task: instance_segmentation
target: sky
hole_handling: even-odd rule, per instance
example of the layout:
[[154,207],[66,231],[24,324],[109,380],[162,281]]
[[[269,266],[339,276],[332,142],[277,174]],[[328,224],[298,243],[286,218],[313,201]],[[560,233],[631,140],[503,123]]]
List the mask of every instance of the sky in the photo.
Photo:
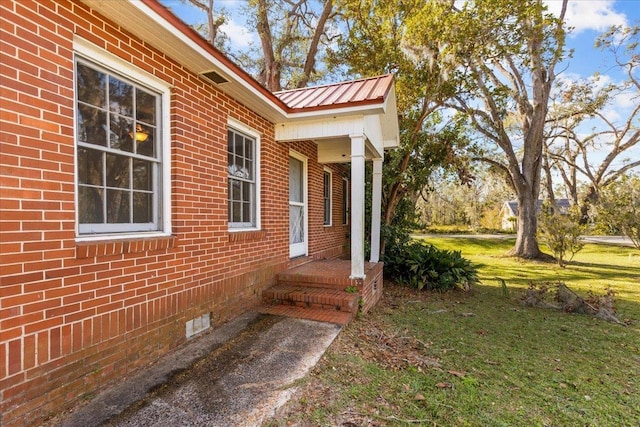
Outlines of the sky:
[[[595,73],[600,73],[600,84],[623,82],[624,76],[612,64],[611,59],[593,46],[597,37],[613,25],[640,25],[640,0],[570,0],[567,9],[566,22],[572,29],[567,39],[567,47],[574,50],[573,57],[564,61],[556,70],[560,72],[559,78],[574,80],[587,79]],[[220,29],[228,36],[232,46],[237,49],[246,49],[252,43],[259,44],[257,36],[247,25],[240,8],[247,0],[214,0],[215,7],[227,9],[232,17]],[[619,96],[606,109],[605,114],[609,119],[619,122],[627,119],[628,113],[640,100],[628,94]],[[187,5],[182,0],[159,0],[166,6],[171,8],[173,12],[188,24],[193,24],[206,22],[204,13]],[[639,145],[618,160],[618,164],[624,159],[640,159],[640,147]],[[561,0],[545,0],[549,10],[557,14],[560,10]],[[596,163],[603,157],[602,153],[594,153],[593,161]],[[587,133],[592,130],[592,124],[584,127],[583,132]]]

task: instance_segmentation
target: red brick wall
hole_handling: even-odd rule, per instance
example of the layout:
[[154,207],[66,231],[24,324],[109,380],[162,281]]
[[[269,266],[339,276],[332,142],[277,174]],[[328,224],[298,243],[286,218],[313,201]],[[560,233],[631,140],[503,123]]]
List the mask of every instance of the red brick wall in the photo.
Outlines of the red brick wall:
[[[288,225],[287,170],[289,145],[274,142],[274,126],[160,52],[109,23],[78,1],[56,0],[26,1],[0,0],[0,100],[2,104],[0,120],[0,412],[2,426],[33,425],[185,342],[185,322],[208,312],[216,325],[240,313],[247,305],[259,301],[261,292],[288,263]],[[75,241],[73,85],[73,37],[75,33],[171,84],[171,165],[173,237],[82,243]],[[226,122],[230,116],[261,132],[262,231],[229,234],[227,223],[227,183]],[[332,253],[344,245],[345,227],[322,228],[322,202],[315,192],[322,194],[322,168],[310,154],[311,252]],[[340,218],[341,174],[334,172],[334,219]],[[306,150],[315,151],[315,144],[305,143]]]

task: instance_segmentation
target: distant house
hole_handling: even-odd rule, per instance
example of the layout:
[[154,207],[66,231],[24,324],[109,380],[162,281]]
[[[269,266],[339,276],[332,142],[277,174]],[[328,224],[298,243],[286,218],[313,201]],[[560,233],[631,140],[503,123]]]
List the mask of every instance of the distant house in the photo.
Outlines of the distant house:
[[[309,286],[332,289],[331,298],[316,303],[317,293],[290,292],[310,312],[324,308],[334,315],[338,307],[352,316],[361,304],[364,312],[376,302],[382,293],[382,265],[379,261],[380,207],[384,151],[398,145],[399,137],[393,75],[388,75],[316,87],[271,93],[156,0],[1,0],[0,5],[2,50],[0,136],[0,426],[40,425],[51,413],[59,412],[180,345],[209,327],[217,326],[248,309],[285,298],[269,297],[287,274]],[[365,216],[365,183],[371,186],[375,203],[371,213]],[[365,220],[371,224],[370,257],[365,260]],[[374,176],[366,182],[365,162],[371,162]],[[358,289],[359,295],[343,291],[348,286]],[[312,271],[304,276],[295,269]]]
[[[515,231],[517,228],[518,202],[515,200],[504,202],[503,206],[500,213],[501,221],[501,226],[503,230],[508,230]],[[561,214],[568,214],[571,205],[569,199],[556,199],[556,206]],[[537,212],[540,212],[543,202],[542,200],[537,200]]]

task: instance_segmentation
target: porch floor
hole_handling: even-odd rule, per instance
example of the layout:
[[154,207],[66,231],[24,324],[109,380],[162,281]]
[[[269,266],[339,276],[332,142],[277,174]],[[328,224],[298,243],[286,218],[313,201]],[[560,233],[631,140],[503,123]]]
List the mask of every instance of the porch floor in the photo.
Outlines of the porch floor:
[[[320,287],[326,287],[343,290],[348,286],[357,286],[362,280],[350,278],[351,272],[351,261],[340,259],[330,259],[326,260],[315,260],[292,268],[278,275],[278,283],[314,284]],[[368,278],[372,272],[379,264],[375,263],[365,262],[365,274]]]
[[345,326],[361,311],[366,311],[376,303],[380,296],[382,289],[382,263],[365,263],[365,271],[366,277],[362,279],[351,279],[351,262],[347,260],[336,259],[324,260],[309,260],[303,263],[294,260],[291,268],[279,274],[277,278],[277,284],[263,292],[263,302],[259,309],[263,313],[327,322]]

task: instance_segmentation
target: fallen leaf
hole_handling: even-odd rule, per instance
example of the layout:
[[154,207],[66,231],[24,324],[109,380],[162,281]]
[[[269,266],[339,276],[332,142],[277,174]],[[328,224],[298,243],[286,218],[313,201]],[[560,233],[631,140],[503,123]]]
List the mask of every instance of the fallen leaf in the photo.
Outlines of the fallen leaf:
[[452,384],[448,383],[445,383],[441,382],[436,384],[436,387],[441,388],[452,388]]
[[425,396],[419,393],[415,395],[414,400],[421,401],[426,400]]
[[450,370],[447,372],[457,377],[463,378],[466,374],[463,372],[456,371],[452,370]]
[[410,390],[410,386],[408,384],[404,384],[403,387],[405,391],[409,391]]

